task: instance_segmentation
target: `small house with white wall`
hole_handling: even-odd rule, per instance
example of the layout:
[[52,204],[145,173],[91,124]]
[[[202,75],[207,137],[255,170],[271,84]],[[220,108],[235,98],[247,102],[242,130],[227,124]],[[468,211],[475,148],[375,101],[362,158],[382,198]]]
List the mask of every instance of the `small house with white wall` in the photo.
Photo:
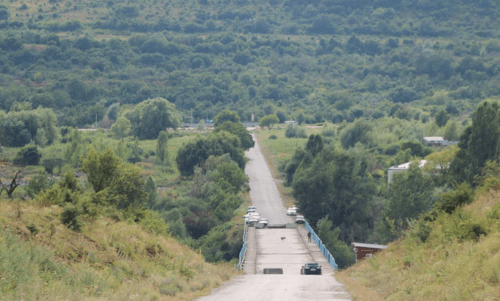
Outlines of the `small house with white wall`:
[[[412,162],[406,162],[406,163],[398,165],[393,166],[388,169],[388,183],[390,183],[394,174],[400,172],[405,171],[409,169],[411,163],[414,163]],[[422,169],[427,162],[427,160],[421,160],[419,163],[419,167]]]
[[424,144],[430,146],[445,146],[454,145],[458,144],[459,141],[451,141],[443,139],[443,137],[424,137],[423,140],[424,140]]

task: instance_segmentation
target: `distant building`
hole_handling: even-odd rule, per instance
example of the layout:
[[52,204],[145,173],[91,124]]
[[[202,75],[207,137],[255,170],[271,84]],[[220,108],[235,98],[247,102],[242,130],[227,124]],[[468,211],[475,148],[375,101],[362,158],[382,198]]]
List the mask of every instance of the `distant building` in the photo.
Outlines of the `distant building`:
[[286,126],[287,125],[291,125],[289,124],[294,125],[295,125],[296,121],[285,121]]
[[351,245],[355,254],[356,262],[361,259],[367,257],[372,257],[373,254],[381,250],[386,249],[387,249],[387,246],[385,245],[372,244],[360,243],[353,242]]
[[443,137],[424,137],[423,139],[425,144],[429,146],[446,146],[458,144],[459,141],[451,141],[443,139]]
[[[388,169],[388,183],[390,183],[394,174],[399,172],[408,170],[412,162],[408,162],[403,164],[393,166]],[[419,167],[421,168],[425,167],[424,166],[427,162],[427,160],[421,160],[419,163]]]

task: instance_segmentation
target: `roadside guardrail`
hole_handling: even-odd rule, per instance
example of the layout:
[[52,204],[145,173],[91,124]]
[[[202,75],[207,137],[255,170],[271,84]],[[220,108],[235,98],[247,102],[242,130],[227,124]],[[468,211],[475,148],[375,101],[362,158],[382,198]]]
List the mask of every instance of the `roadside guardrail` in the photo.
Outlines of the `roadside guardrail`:
[[247,228],[247,225],[245,222],[244,226],[243,241],[243,245],[239,255],[239,264],[238,262],[237,268],[241,270],[242,269],[242,265],[244,260],[246,249]]
[[337,271],[338,270],[338,266],[336,263],[334,258],[326,248],[319,237],[318,237],[314,231],[310,226],[306,220],[305,224],[305,228],[311,233],[311,237],[315,242],[318,246],[322,252],[324,256],[328,261],[331,266]]

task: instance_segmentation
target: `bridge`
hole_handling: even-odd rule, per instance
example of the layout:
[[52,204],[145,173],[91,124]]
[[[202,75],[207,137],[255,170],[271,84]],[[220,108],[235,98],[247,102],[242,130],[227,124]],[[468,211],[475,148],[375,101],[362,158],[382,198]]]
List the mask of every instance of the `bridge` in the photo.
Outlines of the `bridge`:
[[[319,239],[313,235],[309,242],[307,234],[311,229],[308,224],[298,225],[294,223],[294,218],[286,215],[286,210],[271,173],[260,150],[257,141],[255,147],[247,151],[246,155],[250,160],[247,164],[245,171],[250,179],[250,195],[253,204],[261,216],[269,219],[270,227],[247,227],[244,255],[241,266],[246,275],[236,277],[221,287],[215,290],[208,296],[198,299],[199,301],[242,300],[290,301],[301,300],[351,300],[350,296],[341,283],[334,278],[335,269],[332,263],[333,258],[329,258],[326,250],[318,245]],[[307,262],[317,262],[322,266],[323,275],[300,275],[300,269]]]

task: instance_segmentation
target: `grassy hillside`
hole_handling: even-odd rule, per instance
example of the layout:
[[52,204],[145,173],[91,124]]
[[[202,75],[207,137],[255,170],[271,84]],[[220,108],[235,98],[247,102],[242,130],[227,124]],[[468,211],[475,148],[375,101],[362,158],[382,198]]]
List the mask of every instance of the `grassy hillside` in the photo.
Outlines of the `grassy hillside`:
[[182,300],[191,299],[207,292],[238,273],[234,266],[224,263],[216,265],[206,263],[199,254],[171,237],[155,234],[147,231],[140,225],[121,219],[119,213],[115,218],[100,217],[91,223],[87,223],[80,233],[70,230],[60,222],[60,215],[63,209],[58,206],[45,207],[19,200],[15,201],[1,199],[0,204],[0,251],[0,300],[67,300]]
[[[231,277],[240,273],[236,268],[234,256],[238,257],[243,229],[240,217],[244,210],[239,208],[227,220],[214,222],[206,227],[206,235],[198,239],[192,238],[183,223],[191,215],[191,211],[203,209],[207,199],[195,198],[189,195],[193,182],[188,178],[180,177],[174,159],[179,148],[196,136],[179,132],[173,133],[168,142],[169,163],[160,164],[155,156],[156,140],[114,140],[110,134],[101,130],[97,132],[85,132],[75,136],[63,136],[62,140],[44,148],[39,148],[42,158],[64,157],[69,158],[63,170],[78,166],[77,178],[72,171],[76,191],[66,190],[66,199],[61,202],[56,195],[61,191],[60,183],[66,181],[68,172],[60,174],[57,167],[48,178],[59,182],[55,184],[46,183],[45,192],[50,191],[56,193],[48,195],[41,192],[30,198],[27,183],[39,178],[44,166],[22,166],[11,163],[19,148],[3,148],[0,165],[0,178],[4,184],[9,183],[16,172],[22,168],[12,200],[2,191],[0,198],[0,300],[64,300],[68,298],[78,300],[190,300],[209,291]],[[135,153],[139,157],[139,161],[128,167],[136,169],[143,187],[145,178],[151,176],[153,180],[153,190],[157,190],[155,204],[142,204],[147,200],[141,199],[141,207],[118,208],[96,201],[96,195],[87,177],[82,171],[80,155],[85,155],[91,148],[102,152],[108,147],[124,161]],[[248,204],[248,193],[242,192],[237,197],[243,203],[242,208]],[[78,228],[69,227],[68,216],[78,223]],[[206,208],[209,218],[212,213]]]
[[[476,201],[453,214],[448,216],[443,216],[433,223],[427,240],[424,244],[418,236],[418,230],[413,230],[408,233],[407,237],[390,244],[389,249],[375,254],[373,258],[368,258],[338,274],[343,279],[354,280],[353,288],[357,285],[365,286],[377,291],[384,300],[497,300],[500,296],[500,241],[499,220],[500,204],[498,200],[500,193],[497,189],[477,196]],[[463,235],[473,224],[484,229],[488,235],[482,235],[477,239],[469,239]]]
[[[348,268],[337,273],[335,277],[344,283],[355,300],[496,300],[500,298],[500,213],[498,173],[487,174],[476,188],[473,202],[457,209],[452,213],[438,212],[434,220],[415,219],[410,224],[410,228],[395,242],[389,243],[388,248],[375,254],[373,258],[366,258]],[[293,155],[288,144],[295,144],[302,148],[308,139],[285,139],[282,129],[273,129],[273,131],[261,130],[256,133],[260,144],[268,160],[275,166]],[[291,187],[280,186],[280,191],[290,205],[294,203]],[[283,175],[275,168],[275,174],[278,178]],[[278,139],[269,139],[270,135],[275,135]],[[313,133],[316,129],[309,129],[308,133]]]

